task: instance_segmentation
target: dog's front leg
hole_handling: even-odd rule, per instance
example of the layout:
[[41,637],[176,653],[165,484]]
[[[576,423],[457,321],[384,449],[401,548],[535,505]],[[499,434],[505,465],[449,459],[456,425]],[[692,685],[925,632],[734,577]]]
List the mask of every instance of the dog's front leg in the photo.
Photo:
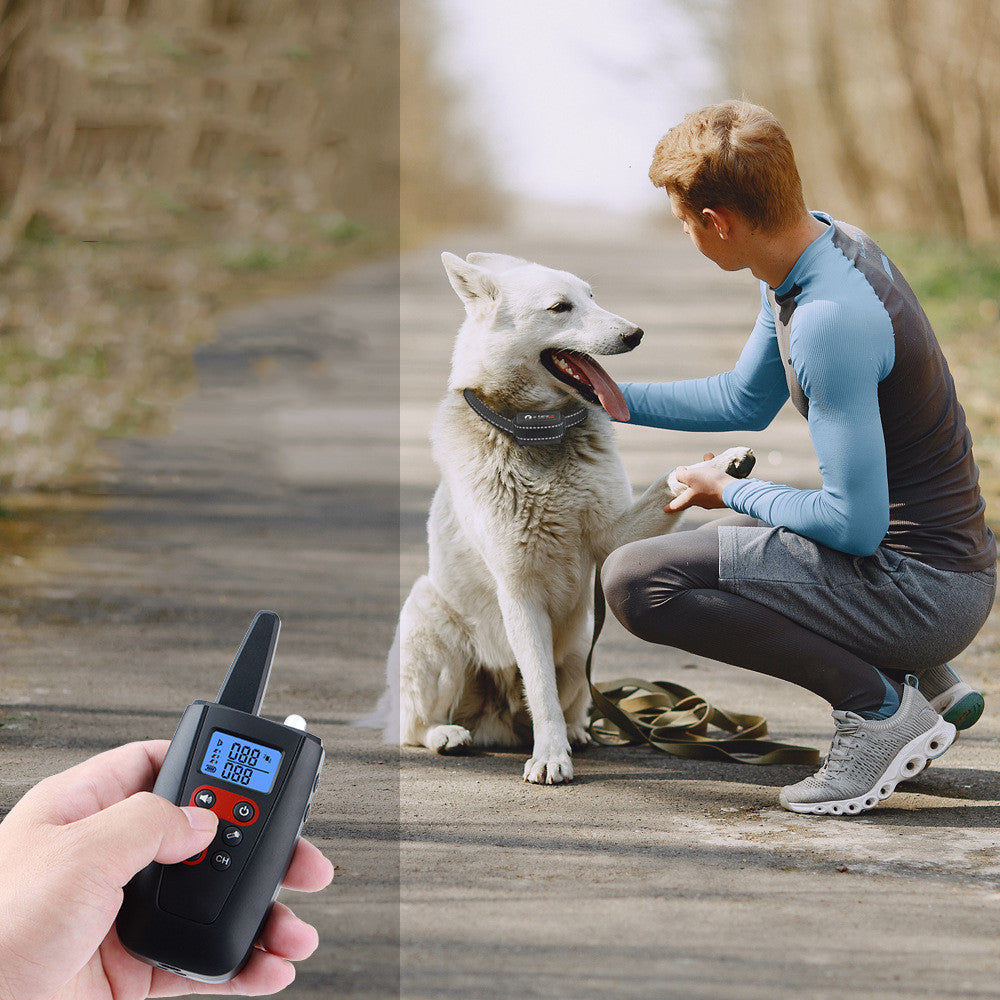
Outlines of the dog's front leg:
[[[609,533],[604,550],[597,553],[599,565],[615,549],[629,542],[671,532],[678,523],[679,514],[665,509],[673,499],[683,491],[684,487],[675,478],[676,469],[658,478],[617,520]],[[745,447],[735,447],[696,465],[710,465],[738,478],[745,478],[753,468],[754,458],[752,450]]]
[[664,474],[639,496],[613,525],[601,550],[596,553],[598,565],[602,563],[610,552],[629,542],[671,532],[678,522],[679,514],[664,510],[674,497],[669,481],[669,474]]
[[558,784],[572,780],[573,770],[565,721],[558,694],[554,661],[552,629],[548,613],[540,600],[501,587],[498,591],[498,598],[507,636],[521,674],[533,728],[533,752],[524,769],[524,780],[533,783]]

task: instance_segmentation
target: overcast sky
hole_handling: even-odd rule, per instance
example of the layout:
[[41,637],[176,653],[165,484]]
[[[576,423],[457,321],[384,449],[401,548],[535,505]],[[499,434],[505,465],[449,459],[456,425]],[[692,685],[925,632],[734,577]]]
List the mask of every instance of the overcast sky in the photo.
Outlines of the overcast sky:
[[440,11],[442,28],[437,59],[464,96],[464,110],[491,150],[499,181],[514,192],[538,198],[627,210],[662,207],[662,195],[653,188],[646,174],[657,139],[687,111],[720,97],[721,80],[710,56],[702,25],[689,13],[691,6],[669,0],[433,0]]

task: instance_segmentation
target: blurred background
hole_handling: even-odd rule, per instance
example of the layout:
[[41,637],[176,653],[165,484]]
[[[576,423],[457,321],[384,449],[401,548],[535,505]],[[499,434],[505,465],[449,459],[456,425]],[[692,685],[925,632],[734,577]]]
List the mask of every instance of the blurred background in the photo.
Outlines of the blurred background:
[[0,5],[0,269],[0,484],[12,489],[66,485],[100,459],[93,445],[104,436],[157,429],[171,399],[190,385],[192,349],[213,336],[220,311],[289,288],[315,284],[336,269],[375,253],[395,253],[398,242],[399,21],[397,3],[370,0],[5,0]]
[[1000,273],[1000,0],[400,0],[0,0],[0,489],[65,488],[100,460],[95,446],[104,436],[156,429],[176,396],[190,386],[192,348],[215,334],[215,318],[230,305],[314,284],[360,260],[426,242],[445,230],[501,222],[534,203],[555,202],[588,211],[668,215],[646,176],[650,153],[660,134],[699,104],[736,94],[772,107],[791,133],[810,203],[868,229],[888,246],[930,310],[960,380],[988,490],[998,490],[997,349]]

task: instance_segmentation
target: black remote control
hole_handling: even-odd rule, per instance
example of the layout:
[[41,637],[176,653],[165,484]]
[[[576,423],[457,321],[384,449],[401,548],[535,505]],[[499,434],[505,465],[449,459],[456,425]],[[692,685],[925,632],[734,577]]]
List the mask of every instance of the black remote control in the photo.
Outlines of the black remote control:
[[304,731],[304,719],[291,715],[283,725],[258,716],[281,624],[275,613],[261,610],[254,618],[215,702],[195,701],[183,714],[152,791],[174,803],[209,808],[219,816],[218,834],[203,854],[174,865],[149,864],[128,883],[115,925],[120,941],[132,955],[152,965],[208,984],[230,981],[248,961],[288,867],[311,803],[324,757],[321,739]]

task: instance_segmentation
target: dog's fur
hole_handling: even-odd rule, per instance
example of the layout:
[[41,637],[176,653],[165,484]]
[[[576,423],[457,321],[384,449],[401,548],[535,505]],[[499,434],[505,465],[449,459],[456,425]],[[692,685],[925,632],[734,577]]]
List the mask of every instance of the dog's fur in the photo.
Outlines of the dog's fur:
[[[524,768],[525,781],[554,784],[572,780],[571,744],[587,744],[590,695],[584,670],[592,632],[592,574],[611,550],[628,541],[670,531],[678,517],[663,510],[675,495],[665,474],[635,501],[615,445],[608,412],[627,420],[627,409],[619,391],[589,355],[613,355],[633,349],[643,334],[634,324],[595,305],[589,285],[574,275],[499,254],[471,253],[465,261],[449,253],[441,255],[451,284],[464,303],[467,315],[456,340],[447,395],[441,404],[432,430],[433,455],[442,477],[429,513],[429,572],[417,580],[403,606],[388,663],[388,686],[373,721],[381,717],[386,739],[452,753],[469,745],[516,746],[532,739],[534,749]],[[468,387],[503,415],[587,404],[587,419],[567,432],[562,444],[523,447],[474,413],[461,394]],[[569,350],[581,379],[560,372],[548,352]],[[732,456],[728,452],[714,461],[723,468]]]

